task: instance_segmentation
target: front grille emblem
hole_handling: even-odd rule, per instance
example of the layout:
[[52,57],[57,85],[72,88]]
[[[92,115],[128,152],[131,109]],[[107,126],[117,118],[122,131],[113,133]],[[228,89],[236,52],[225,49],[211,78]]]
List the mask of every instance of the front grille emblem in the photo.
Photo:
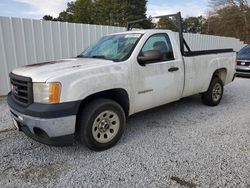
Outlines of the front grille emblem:
[[243,65],[247,64],[245,62],[241,62],[241,65],[245,66]]
[[18,87],[13,85],[12,86],[12,92],[17,95],[18,95]]

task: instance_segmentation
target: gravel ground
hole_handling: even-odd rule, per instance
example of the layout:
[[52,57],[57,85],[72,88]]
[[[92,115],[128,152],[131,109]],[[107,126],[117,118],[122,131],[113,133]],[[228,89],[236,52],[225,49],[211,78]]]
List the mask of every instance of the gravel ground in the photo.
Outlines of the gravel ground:
[[8,109],[7,105],[6,98],[2,97],[0,97],[0,133],[3,132],[10,130],[13,130],[15,128],[11,119],[10,118],[9,110]]
[[[201,104],[199,95],[186,98],[178,102],[132,116],[128,121],[127,130],[118,145],[106,151],[95,153],[76,143],[70,147],[51,147],[40,144],[26,137],[21,132],[13,131],[1,131],[0,136],[0,187],[39,187],[43,186],[52,187],[177,187],[250,187],[250,96],[250,79],[237,78],[235,82],[225,88],[225,94],[220,105],[216,107],[208,107]],[[0,128],[7,129],[12,127],[4,99],[0,99]]]

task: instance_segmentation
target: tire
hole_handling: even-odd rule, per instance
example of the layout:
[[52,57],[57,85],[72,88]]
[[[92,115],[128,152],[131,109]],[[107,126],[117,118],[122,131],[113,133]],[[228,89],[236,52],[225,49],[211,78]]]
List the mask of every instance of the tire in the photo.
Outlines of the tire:
[[217,106],[220,102],[222,98],[224,90],[223,85],[223,83],[220,78],[216,77],[213,77],[207,92],[203,93],[202,96],[202,101],[205,105],[212,106]]
[[77,123],[77,130],[80,143],[84,144],[90,149],[96,151],[101,151],[110,148],[116,144],[120,139],[124,131],[126,123],[126,119],[124,111],[120,105],[114,101],[109,99],[97,99],[87,104],[85,108],[80,112]]

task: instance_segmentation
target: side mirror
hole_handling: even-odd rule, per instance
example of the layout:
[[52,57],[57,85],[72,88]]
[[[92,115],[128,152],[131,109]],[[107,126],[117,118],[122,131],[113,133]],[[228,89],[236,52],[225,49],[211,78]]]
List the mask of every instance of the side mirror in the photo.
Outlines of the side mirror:
[[162,56],[161,52],[157,50],[150,50],[143,53],[143,54],[138,56],[138,61],[140,65],[145,66],[147,64],[152,63],[156,61],[161,60]]

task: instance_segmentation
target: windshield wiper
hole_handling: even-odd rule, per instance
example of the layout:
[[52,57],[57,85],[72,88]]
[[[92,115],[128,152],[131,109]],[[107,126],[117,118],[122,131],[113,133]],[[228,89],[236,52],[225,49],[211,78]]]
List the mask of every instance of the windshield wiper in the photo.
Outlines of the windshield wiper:
[[93,56],[88,57],[90,58],[94,58],[107,59],[104,55],[95,55]]
[[94,55],[96,56],[91,56],[88,58],[92,58],[103,59],[112,61],[116,61],[113,59],[107,58],[106,56],[102,55]]
[[114,59],[108,59],[106,56],[102,55],[86,56],[82,55],[78,55],[77,58],[91,58],[102,59],[114,61],[118,61],[116,59],[112,60]]
[[77,58],[89,58],[86,56],[82,55],[78,55]]

